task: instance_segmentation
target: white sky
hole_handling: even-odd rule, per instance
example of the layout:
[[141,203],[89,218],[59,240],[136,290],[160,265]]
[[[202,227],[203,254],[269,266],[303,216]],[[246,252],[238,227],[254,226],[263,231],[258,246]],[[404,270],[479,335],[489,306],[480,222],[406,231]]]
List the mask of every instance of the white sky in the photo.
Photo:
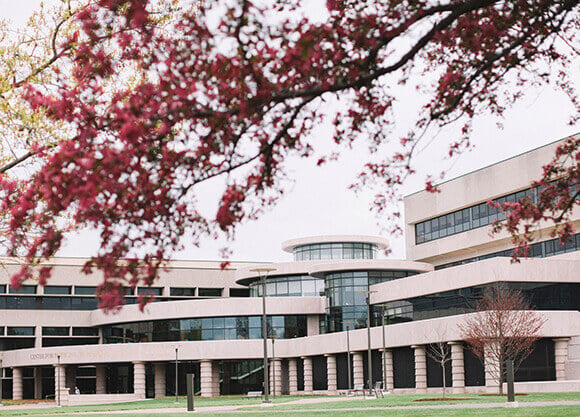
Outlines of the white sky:
[[[380,234],[379,220],[369,210],[372,193],[356,195],[348,189],[366,160],[366,149],[343,154],[338,161],[317,168],[314,160],[296,160],[288,164],[294,182],[278,205],[262,216],[259,220],[240,226],[234,242],[206,240],[200,248],[191,247],[179,255],[179,259],[209,260],[218,259],[219,249],[227,245],[234,250],[231,260],[270,261],[291,261],[291,255],[281,251],[281,244],[284,240],[307,236],[334,234]],[[522,153],[580,131],[579,126],[569,126],[567,122],[572,108],[566,97],[548,87],[528,90],[524,100],[504,114],[503,131],[496,126],[497,119],[481,118],[475,122],[472,139],[475,149],[462,155],[448,172],[448,179]],[[447,164],[433,155],[443,147],[435,142],[415,160],[416,168],[421,175],[417,175],[405,186],[405,195],[422,189],[424,174],[429,173],[436,175]],[[70,239],[60,256],[86,257],[94,253],[98,244],[94,233],[86,232]],[[39,0],[26,0],[18,3],[13,0],[0,0],[0,17],[20,22],[38,5]],[[404,238],[390,239],[393,251],[390,258],[404,258]],[[578,71],[579,65],[575,65],[574,72]],[[318,136],[315,141],[326,139]]]

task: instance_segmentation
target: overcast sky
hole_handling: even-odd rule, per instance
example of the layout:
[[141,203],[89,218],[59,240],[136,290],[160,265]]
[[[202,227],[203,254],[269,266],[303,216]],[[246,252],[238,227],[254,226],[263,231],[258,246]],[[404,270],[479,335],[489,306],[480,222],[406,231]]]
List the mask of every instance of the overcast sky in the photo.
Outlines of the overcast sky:
[[[314,160],[294,160],[289,165],[293,182],[279,204],[256,221],[243,225],[239,228],[234,242],[208,240],[199,248],[190,247],[178,256],[182,259],[205,260],[219,259],[219,248],[227,245],[234,250],[231,260],[270,261],[290,261],[292,256],[281,251],[282,241],[299,237],[334,234],[356,234],[375,235],[380,234],[380,221],[369,209],[373,193],[354,194],[348,188],[367,159],[365,149],[361,146],[360,151],[354,150],[343,154],[339,160],[320,168],[316,167]],[[567,124],[572,108],[566,97],[547,86],[527,91],[525,99],[505,113],[502,130],[497,127],[497,119],[482,118],[475,121],[472,141],[476,148],[462,155],[448,171],[448,179],[533,149],[575,133],[580,129]],[[405,186],[405,195],[422,189],[424,173],[436,174],[449,163],[433,156],[443,147],[435,141],[414,161],[419,174]],[[70,241],[61,252],[62,256],[84,257],[93,254],[97,246],[95,235],[91,233],[82,233]],[[10,0],[0,0],[0,17],[9,18],[21,22],[40,1],[28,0],[17,2]],[[395,239],[383,236],[390,240],[393,251],[390,258],[404,258],[404,244],[402,238]],[[319,129],[315,138],[316,142],[328,140],[323,129]],[[575,65],[576,72],[580,65]]]

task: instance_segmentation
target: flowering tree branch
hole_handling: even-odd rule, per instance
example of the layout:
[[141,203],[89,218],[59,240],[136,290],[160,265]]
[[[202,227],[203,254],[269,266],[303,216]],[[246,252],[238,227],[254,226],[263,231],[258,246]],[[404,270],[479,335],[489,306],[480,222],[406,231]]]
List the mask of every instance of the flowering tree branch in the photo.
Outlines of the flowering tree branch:
[[[16,285],[35,276],[43,282],[51,273],[43,268],[40,278],[30,266],[56,254],[67,231],[89,226],[100,232],[101,248],[85,267],[87,273],[98,267],[105,273],[101,294],[115,294],[101,305],[110,308],[120,303],[120,287],[151,284],[168,258],[181,247],[184,235],[198,243],[203,236],[233,235],[238,224],[256,217],[284,193],[285,162],[292,157],[311,157],[318,148],[312,130],[328,121],[336,143],[350,145],[365,138],[374,151],[392,142],[393,110],[397,100],[390,83],[416,82],[424,88],[426,101],[412,130],[394,143],[401,149],[377,162],[369,161],[356,186],[379,186],[374,208],[384,210],[399,198],[399,188],[410,172],[413,153],[431,126],[441,126],[460,119],[463,133],[448,143],[450,157],[456,155],[469,143],[470,123],[477,113],[500,115],[513,102],[547,63],[555,68],[565,67],[570,60],[568,43],[555,41],[564,37],[571,45],[577,37],[578,0],[534,1],[460,0],[418,2],[362,0],[328,1],[328,13],[321,21],[302,16],[299,0],[289,0],[268,4],[246,0],[232,1],[208,0],[194,7],[180,9],[160,26],[158,10],[173,10],[173,0],[95,0],[76,15],[77,26],[60,45],[68,65],[57,71],[50,90],[24,83],[21,95],[34,110],[70,127],[71,136],[50,149],[40,146],[37,151],[44,165],[23,183],[2,175],[2,210],[11,221],[7,236],[11,255],[22,255],[26,263],[12,282]],[[220,191],[214,213],[205,213],[198,207],[199,185],[211,181]],[[565,87],[572,99],[576,96],[572,81],[563,70],[550,82]],[[341,101],[339,108],[328,111],[328,101]],[[58,220],[64,217],[72,220],[65,227]]]

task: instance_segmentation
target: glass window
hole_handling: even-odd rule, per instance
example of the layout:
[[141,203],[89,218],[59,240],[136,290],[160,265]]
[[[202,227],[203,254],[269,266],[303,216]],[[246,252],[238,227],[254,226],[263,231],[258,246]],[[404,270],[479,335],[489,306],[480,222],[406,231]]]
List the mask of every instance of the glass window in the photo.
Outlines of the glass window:
[[75,286],[74,290],[75,294],[80,295],[95,295],[96,293],[96,288],[98,287],[90,286]]
[[35,327],[7,327],[7,335],[12,336],[34,336],[35,334]]
[[67,327],[42,327],[42,335],[45,336],[68,336],[69,334],[69,328]]
[[301,282],[299,281],[290,281],[288,284],[288,295],[291,296],[300,296],[301,294]]
[[222,293],[222,288],[199,288],[198,291],[198,295],[201,297],[221,297]]
[[343,258],[346,259],[353,259],[354,257],[354,249],[352,245],[353,244],[344,244],[343,249]]
[[261,327],[250,327],[249,330],[249,338],[252,339],[261,339],[262,337],[262,331]]
[[276,285],[276,294],[279,295],[287,295],[288,293],[288,282],[285,280],[281,281],[278,281]]
[[18,294],[36,294],[36,286],[34,285],[21,285],[19,289],[17,290],[13,288],[10,285],[9,289],[9,293]]
[[0,285],[0,293],[6,293],[6,286],[7,285],[4,284]]
[[71,301],[72,297],[42,297],[41,300],[42,309],[53,310],[71,310]]
[[137,294],[142,294],[144,295],[149,294],[153,295],[160,296],[162,295],[163,289],[162,287],[141,287],[137,289]]
[[317,295],[316,292],[315,282],[312,280],[304,280],[302,283],[302,295],[305,296],[313,296]]
[[342,257],[342,245],[338,244],[334,243],[336,244],[332,244],[331,248],[332,254],[332,259],[341,259]]
[[73,327],[72,331],[72,335],[75,336],[98,336],[99,332],[97,328],[87,327]]
[[276,294],[276,283],[271,282],[267,282],[266,285],[266,296],[275,296]]
[[181,288],[171,287],[170,290],[170,295],[173,296],[187,296],[191,297],[195,296],[195,288]]
[[330,244],[326,244],[321,246],[321,253],[320,258],[323,260],[327,260],[332,259],[332,252]]
[[71,294],[71,287],[69,286],[54,286],[48,285],[44,287],[44,294],[66,295]]
[[237,325],[235,317],[227,317],[225,318],[224,319],[224,327],[227,328],[236,328]]
[[261,317],[257,316],[251,316],[248,318],[249,326],[250,327],[261,327]]

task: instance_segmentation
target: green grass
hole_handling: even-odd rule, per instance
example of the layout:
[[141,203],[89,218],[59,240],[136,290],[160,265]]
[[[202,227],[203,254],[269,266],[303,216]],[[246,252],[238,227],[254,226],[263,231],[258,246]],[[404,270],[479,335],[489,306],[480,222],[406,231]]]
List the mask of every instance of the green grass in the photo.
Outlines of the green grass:
[[[381,398],[369,400],[353,398],[352,400],[325,403],[323,408],[329,409],[346,408],[374,408],[391,407],[414,406],[439,405],[490,403],[501,403],[506,402],[506,397],[494,396],[483,396],[479,394],[450,394],[446,396],[447,401],[416,401],[414,400],[432,398],[434,399],[442,397],[440,395],[428,394],[398,394],[394,395],[385,395],[385,398]],[[580,393],[532,393],[527,395],[520,395],[516,396],[516,401],[521,402],[552,401],[575,400],[580,400]],[[316,409],[321,408],[319,404],[308,404],[294,405],[293,404],[276,406],[276,410],[299,409]],[[461,400],[451,401],[455,398],[468,398],[471,400]]]
[[[500,408],[460,409],[410,409],[386,410],[382,409],[370,410],[343,411],[339,410],[329,411],[309,411],[305,413],[299,413],[295,411],[279,412],[272,409],[239,413],[245,417],[261,417],[271,415],[278,417],[312,416],[329,417],[372,417],[376,416],[393,417],[439,417],[443,414],[447,417],[558,417],[578,417],[580,410],[580,406],[548,406],[546,407],[530,407],[511,409]],[[160,417],[174,417],[193,414],[185,412],[178,412],[174,413],[152,414],[145,413],[123,414],[119,416]],[[232,413],[204,413],[204,415],[215,417],[232,417]],[[56,416],[61,417],[69,417],[78,416],[78,414],[66,412]],[[111,417],[111,414],[90,414],[91,417]]]
[[[383,398],[368,400],[356,398],[340,401],[305,404],[283,404],[297,399],[314,397],[283,396],[272,399],[276,407],[264,409],[249,406],[261,404],[261,399],[248,399],[237,396],[225,396],[213,398],[195,398],[195,407],[230,406],[240,406],[244,416],[262,416],[266,414],[274,414],[278,417],[292,416],[297,414],[323,416],[408,416],[440,416],[444,411],[445,417],[466,416],[519,416],[523,417],[552,416],[575,417],[580,415],[580,406],[523,407],[514,409],[501,408],[449,409],[411,409],[397,410],[392,407],[424,406],[464,404],[505,403],[507,398],[496,396],[483,396],[479,394],[464,394],[448,395],[448,399],[461,398],[470,398],[470,400],[442,401],[413,401],[418,399],[439,398],[439,395],[423,394],[416,394],[398,395],[387,395]],[[51,415],[61,417],[76,415],[80,413],[91,413],[92,417],[104,416],[111,417],[110,411],[180,408],[181,410],[174,413],[162,413],[166,417],[188,414],[180,411],[186,408],[186,398],[180,397],[179,404],[174,404],[174,397],[166,397],[161,399],[124,403],[83,406],[14,409],[8,410],[0,410],[0,416],[46,416]],[[518,402],[580,400],[580,393],[534,393],[515,397]],[[158,415],[140,412],[135,414],[129,413],[123,415],[138,415],[142,417]],[[207,413],[213,416],[231,415],[231,413]],[[17,402],[5,400],[4,404],[9,405]]]
[[[126,410],[158,409],[165,408],[183,408],[187,407],[187,401],[186,397],[179,397],[179,403],[175,405],[175,397],[164,397],[164,398],[121,403],[79,406],[55,407],[34,409],[35,408],[3,410],[0,407],[0,416],[16,416],[57,414],[79,412],[90,412]],[[195,397],[194,400],[195,407],[230,406],[243,406],[258,405],[263,401],[258,398],[245,398],[238,396],[219,396],[221,397],[209,398]],[[302,398],[302,396],[282,396],[271,399],[274,404],[278,404],[291,401]],[[11,405],[32,404],[42,402],[37,400],[22,401],[2,400],[3,405]]]

